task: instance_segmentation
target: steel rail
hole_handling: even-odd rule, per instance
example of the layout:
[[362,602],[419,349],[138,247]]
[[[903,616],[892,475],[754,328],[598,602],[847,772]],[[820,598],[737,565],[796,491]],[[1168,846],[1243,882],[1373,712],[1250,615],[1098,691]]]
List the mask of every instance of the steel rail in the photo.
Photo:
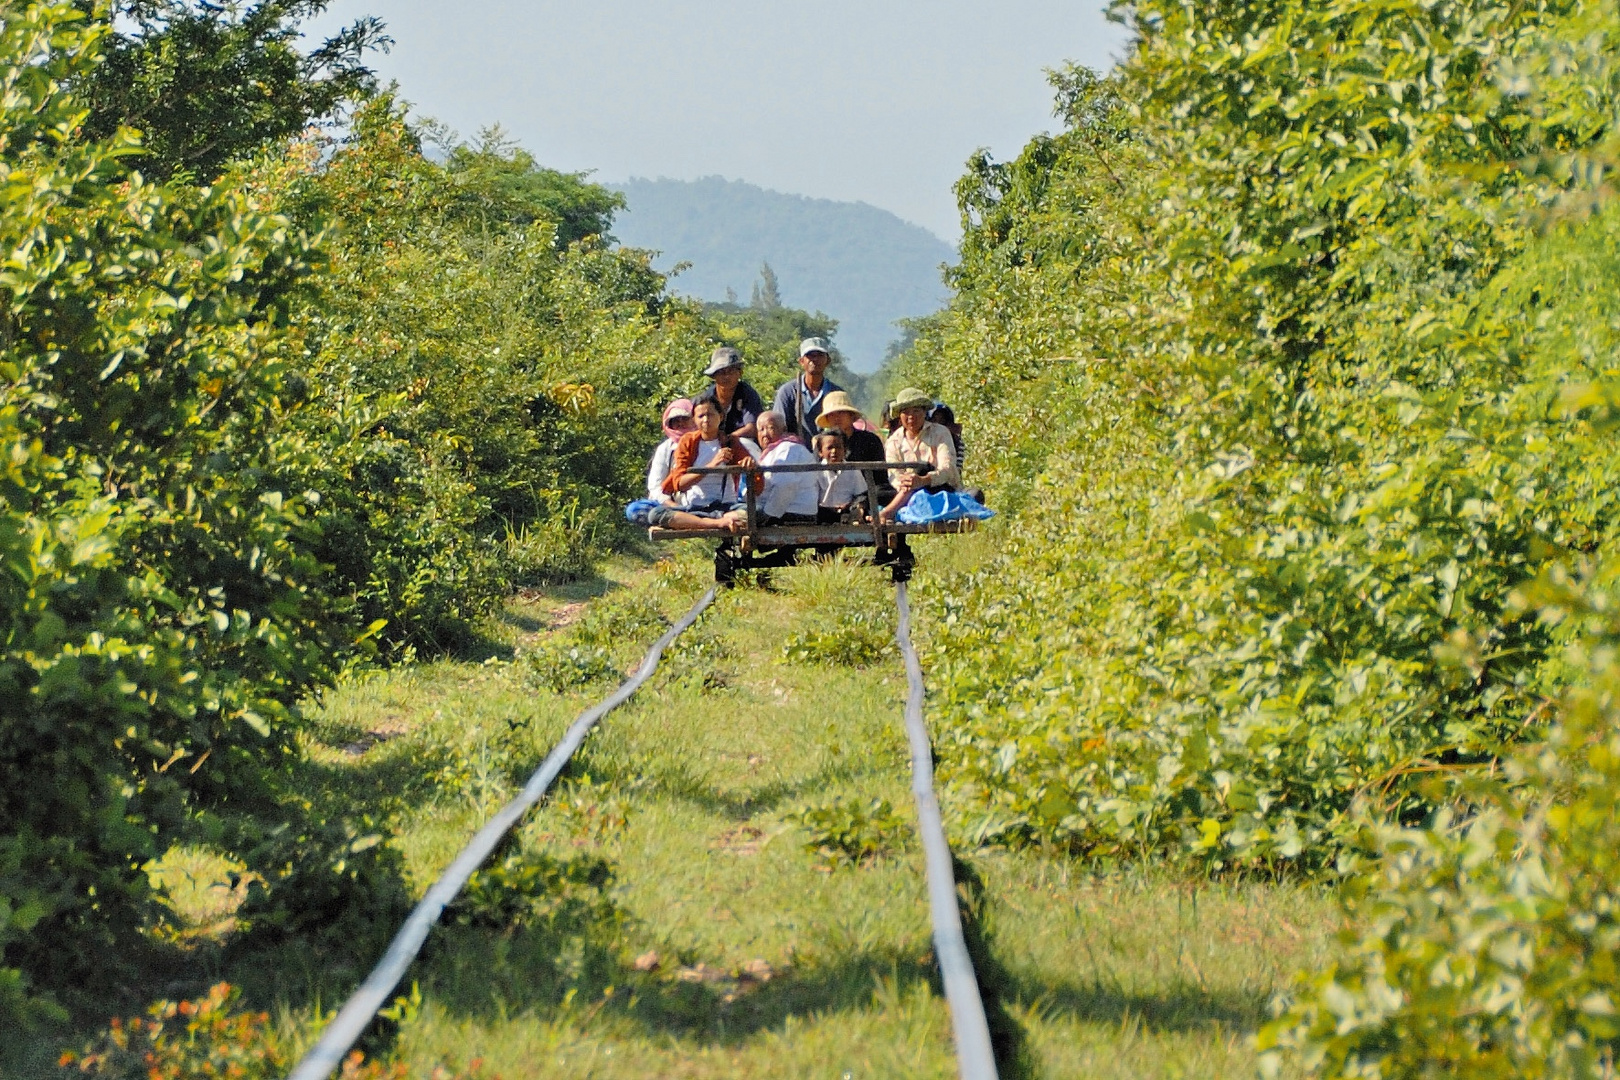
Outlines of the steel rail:
[[483,826],[413,910],[370,975],[352,995],[316,1043],[289,1074],[289,1080],[324,1080],[334,1072],[401,980],[441,914],[509,830],[542,798],[593,727],[607,714],[626,701],[654,674],[665,648],[694,623],[717,595],[713,586],[651,648],[634,674],[604,701],[580,714],[520,792]]
[[912,757],[912,788],[918,814],[918,830],[923,844],[932,921],[934,946],[951,1015],[961,1080],[997,1080],[998,1075],[981,995],[962,929],[952,859],[934,789],[930,739],[923,712],[925,689],[920,662],[911,642],[909,601],[906,582],[897,583],[899,622],[896,638],[903,656],[908,683],[905,719]]

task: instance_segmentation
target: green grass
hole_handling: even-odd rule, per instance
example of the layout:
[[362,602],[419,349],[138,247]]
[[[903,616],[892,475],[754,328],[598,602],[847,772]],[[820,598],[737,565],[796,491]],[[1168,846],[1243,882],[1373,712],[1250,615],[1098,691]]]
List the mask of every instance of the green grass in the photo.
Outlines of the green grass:
[[[907,833],[868,815],[876,799],[910,822],[902,672],[892,651],[871,652],[875,624],[892,630],[892,593],[880,571],[836,564],[777,572],[774,591],[748,587],[726,592],[669,654],[655,679],[589,739],[552,799],[527,820],[468,899],[452,909],[407,980],[395,1021],[370,1049],[399,1056],[419,1075],[477,1060],[499,1077],[954,1077],[948,1013],[935,981],[920,852]],[[990,850],[962,854],[963,897],[1007,1077],[1251,1076],[1250,1036],[1293,971],[1322,958],[1338,916],[1320,889],[1255,882],[1200,883],[1149,871],[1094,874],[1050,854]],[[655,567],[622,560],[596,580],[515,599],[478,662],[446,662],[370,675],[336,688],[313,710],[309,796],[346,804],[390,822],[412,894],[419,895],[482,820],[517,789],[577,712],[612,686],[601,670],[559,695],[555,673],[536,666],[585,651],[619,673],[706,587],[706,565],[693,557]],[[205,852],[174,855],[178,915],[172,935],[197,953],[195,978],[228,977],[276,1015],[290,1044],[307,1045],[315,1007],[332,1008],[362,973],[296,944],[241,962],[210,942],[229,931],[228,898],[209,886]],[[789,662],[815,634],[854,642],[839,653],[869,666]],[[805,823],[843,822],[857,855],[814,843]]]

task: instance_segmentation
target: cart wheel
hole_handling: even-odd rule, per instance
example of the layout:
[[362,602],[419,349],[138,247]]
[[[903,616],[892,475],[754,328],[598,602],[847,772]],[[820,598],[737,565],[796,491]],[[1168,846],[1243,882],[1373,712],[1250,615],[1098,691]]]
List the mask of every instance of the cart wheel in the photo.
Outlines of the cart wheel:
[[734,586],[738,564],[738,560],[731,550],[729,541],[723,541],[716,550],[714,561],[714,579],[717,585],[728,588]]
[[915,556],[904,535],[895,537],[896,542],[893,548],[886,551],[879,549],[875,561],[880,565],[886,565],[890,568],[892,581],[897,584],[910,581],[915,565]]

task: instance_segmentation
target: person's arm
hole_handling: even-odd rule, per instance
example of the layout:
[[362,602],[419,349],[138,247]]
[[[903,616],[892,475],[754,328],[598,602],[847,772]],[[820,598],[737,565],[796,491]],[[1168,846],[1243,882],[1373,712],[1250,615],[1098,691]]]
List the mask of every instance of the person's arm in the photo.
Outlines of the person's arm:
[[663,490],[666,495],[676,496],[691,486],[691,483],[681,484],[687,470],[693,466],[696,450],[696,443],[691,441],[686,435],[677,444],[672,456],[671,467],[663,482]]
[[[885,460],[892,462],[904,460],[900,446],[899,429],[889,436],[884,442],[885,454]],[[907,470],[891,470],[888,474],[890,487],[899,487],[903,477],[913,475]]]
[[797,433],[797,380],[791,380],[782,384],[776,391],[772,407],[786,418],[789,433]]
[[937,427],[934,437],[930,439],[931,459],[935,467],[934,471],[926,478],[929,486],[935,488],[960,488],[961,479],[955,456],[954,442],[949,431],[941,427]]
[[651,500],[658,501],[664,496],[663,485],[671,470],[672,458],[675,445],[667,440],[655,450],[651,460],[647,481],[647,497]]
[[[751,453],[749,445],[744,443],[734,436],[725,443],[726,448],[732,450],[732,459],[731,464],[747,468],[752,466],[756,463],[756,459]],[[752,473],[749,477],[749,485],[757,496],[764,490],[764,480],[762,475]],[[737,484],[738,496],[741,497],[741,485]]]

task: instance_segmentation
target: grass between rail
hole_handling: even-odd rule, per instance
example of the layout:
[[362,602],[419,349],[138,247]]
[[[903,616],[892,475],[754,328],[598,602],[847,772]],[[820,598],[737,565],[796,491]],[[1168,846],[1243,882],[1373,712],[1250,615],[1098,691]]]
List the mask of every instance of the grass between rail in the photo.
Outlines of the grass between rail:
[[[415,1076],[480,1060],[485,1077],[954,1077],[948,1012],[936,986],[920,851],[913,837],[902,713],[905,679],[892,645],[892,590],[881,570],[837,562],[776,572],[771,589],[729,590],[668,653],[659,675],[589,739],[548,802],[521,827],[446,915],[368,1049],[407,1063]],[[1321,959],[1338,915],[1319,889],[1266,883],[1194,881],[1145,869],[1097,874],[1050,853],[958,852],[965,911],[1007,1077],[1251,1076],[1249,1036],[1292,971]],[[517,789],[581,707],[601,697],[707,583],[707,563],[688,553],[657,565],[621,560],[593,580],[527,594],[511,602],[483,661],[444,662],[361,677],[330,693],[314,711],[310,797],[342,801],[385,822],[419,896],[480,823]],[[169,885],[176,918],[166,932],[199,956],[191,979],[227,977],[274,1014],[290,1050],[310,1044],[316,1009],[332,1010],[362,974],[296,944],[246,965],[205,959],[231,933],[229,871],[202,852],[178,851],[155,869]],[[972,553],[923,542],[923,563]]]

